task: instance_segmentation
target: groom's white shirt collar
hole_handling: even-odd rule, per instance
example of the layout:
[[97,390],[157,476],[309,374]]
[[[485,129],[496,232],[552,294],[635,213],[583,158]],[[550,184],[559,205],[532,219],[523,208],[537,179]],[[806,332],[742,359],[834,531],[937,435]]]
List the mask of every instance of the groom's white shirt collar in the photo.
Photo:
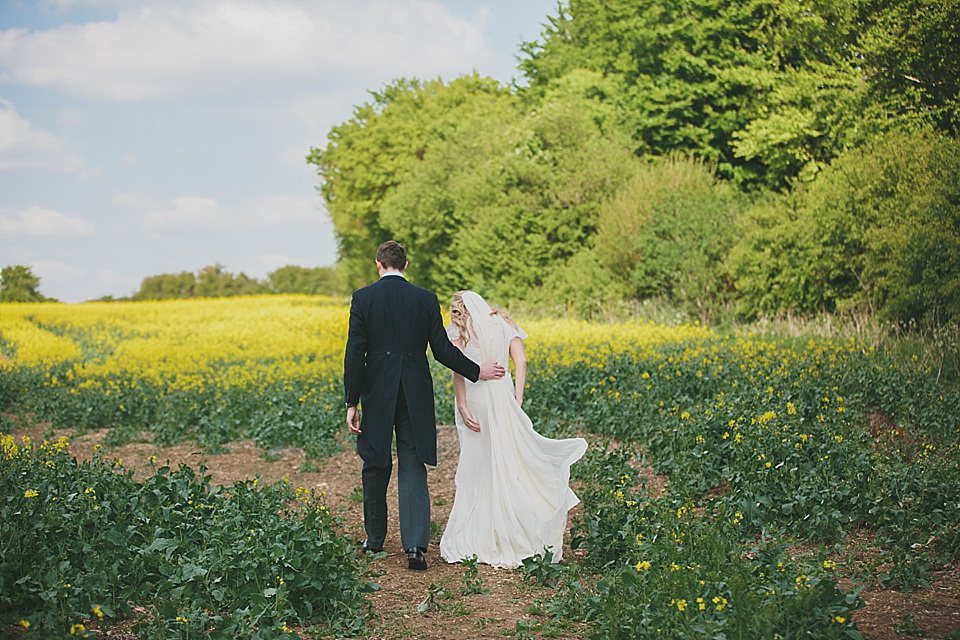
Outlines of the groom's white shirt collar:
[[394,269],[384,270],[384,273],[380,276],[381,278],[389,276],[399,276],[405,279],[405,275],[401,271]]

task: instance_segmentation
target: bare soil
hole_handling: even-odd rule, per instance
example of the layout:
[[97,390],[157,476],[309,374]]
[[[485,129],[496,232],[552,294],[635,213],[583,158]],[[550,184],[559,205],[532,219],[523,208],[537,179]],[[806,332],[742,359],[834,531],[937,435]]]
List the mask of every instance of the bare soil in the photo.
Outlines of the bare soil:
[[[465,566],[445,563],[433,543],[427,553],[428,571],[407,570],[396,518],[396,480],[394,476],[389,489],[390,523],[384,549],[387,556],[369,560],[370,577],[381,588],[368,596],[376,616],[369,638],[416,638],[443,640],[514,637],[518,621],[544,622],[534,602],[552,593],[527,581],[521,571],[479,566],[479,576],[487,594],[465,594]],[[193,445],[158,447],[149,442],[149,434],[144,434],[144,441],[103,449],[103,453],[121,458],[124,466],[142,477],[154,471],[148,458],[155,455],[157,464],[206,466],[212,483],[228,484],[258,476],[267,484],[287,477],[294,486],[326,491],[326,505],[341,518],[345,533],[356,540],[358,550],[363,539],[362,506],[359,501],[360,461],[349,443],[345,443],[344,452],[326,460],[308,461],[302,450],[292,448],[269,456],[249,441],[231,443],[225,453],[210,454]],[[960,640],[960,566],[935,573],[930,587],[906,593],[868,584],[862,593],[867,605],[855,615],[859,628],[868,640],[889,640],[913,637]],[[437,468],[429,468],[428,478],[432,502],[432,519],[443,529],[453,502],[455,473],[459,450],[455,428],[439,427]],[[79,459],[92,457],[95,445],[104,443],[105,430],[74,435],[70,430],[51,434],[54,440],[63,434],[69,439],[71,453]],[[583,638],[587,628],[576,620],[550,626],[550,637],[562,639]],[[29,436],[35,442],[52,438],[48,427],[37,425],[18,429],[13,436]],[[668,479],[641,468],[641,475],[650,490],[661,491]],[[105,638],[130,638],[129,630],[121,624],[104,633]],[[565,545],[563,562],[581,562],[582,554]],[[577,506],[571,513],[571,521],[583,506]],[[854,584],[847,579],[843,587],[850,589]],[[864,554],[870,554],[868,543],[863,544]]]

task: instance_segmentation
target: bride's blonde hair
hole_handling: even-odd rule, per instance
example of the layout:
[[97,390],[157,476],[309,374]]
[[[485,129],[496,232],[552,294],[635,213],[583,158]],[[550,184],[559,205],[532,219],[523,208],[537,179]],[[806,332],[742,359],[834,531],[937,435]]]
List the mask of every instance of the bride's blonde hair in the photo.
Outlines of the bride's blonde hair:
[[[453,295],[450,306],[451,322],[458,330],[462,344],[466,346],[470,339],[470,335],[475,335],[472,318],[463,300],[463,295],[464,291],[459,291]],[[498,315],[504,319],[508,324],[514,328],[518,328],[516,322],[504,311],[498,306],[492,304],[490,315]]]

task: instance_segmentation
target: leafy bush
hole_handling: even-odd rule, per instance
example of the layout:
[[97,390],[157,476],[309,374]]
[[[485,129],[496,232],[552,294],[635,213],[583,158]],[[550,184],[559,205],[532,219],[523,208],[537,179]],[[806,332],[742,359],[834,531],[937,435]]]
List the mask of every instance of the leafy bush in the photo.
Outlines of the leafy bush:
[[209,476],[182,465],[177,471],[162,467],[140,484],[115,461],[98,455],[82,464],[66,454],[66,439],[33,447],[27,439],[20,446],[6,435],[2,436],[0,534],[6,542],[0,554],[0,618],[11,624],[23,620],[30,636],[47,637],[107,627],[120,615],[130,614],[134,606],[150,606],[150,613],[135,625],[141,638],[186,637],[190,635],[229,638],[291,638],[286,623],[320,624],[343,633],[357,633],[370,611],[362,597],[367,588],[355,564],[343,560],[351,556],[352,543],[334,531],[334,519],[319,496],[284,482],[262,487],[256,479],[226,487],[209,485]]
[[930,134],[893,132],[876,139],[872,144],[843,153],[810,184],[800,186],[796,192],[768,199],[747,212],[741,220],[739,238],[729,258],[745,315],[774,314],[792,310],[807,313],[859,307],[895,320],[930,318],[939,322],[960,319],[960,181],[960,141]]
[[730,297],[731,287],[723,266],[728,252],[734,241],[734,222],[739,214],[741,197],[728,184],[716,181],[711,169],[701,161],[690,158],[672,157],[638,170],[632,180],[603,207],[597,233],[596,247],[601,261],[621,282],[628,295],[640,299],[663,296],[703,322],[714,317]]

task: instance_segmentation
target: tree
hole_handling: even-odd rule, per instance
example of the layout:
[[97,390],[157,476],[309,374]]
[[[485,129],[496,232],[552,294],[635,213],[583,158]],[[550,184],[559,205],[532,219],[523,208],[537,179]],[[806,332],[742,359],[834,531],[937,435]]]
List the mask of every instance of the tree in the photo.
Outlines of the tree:
[[732,178],[744,186],[766,185],[781,188],[806,168],[810,173],[836,155],[847,143],[866,93],[863,87],[862,57],[856,50],[855,0],[816,0],[809,2],[762,0],[571,0],[548,25],[542,42],[524,43],[521,66],[534,92],[576,68],[590,69],[619,84],[617,104],[622,125],[633,139],[636,154],[662,156],[681,151],[713,162],[721,177]]
[[734,242],[734,224],[740,213],[742,197],[727,183],[716,180],[713,169],[703,161],[681,156],[675,156],[637,169],[630,181],[602,209],[596,244],[597,256],[622,284],[626,294],[634,299],[663,298],[705,323],[732,297],[732,287],[725,270],[727,255]]
[[861,30],[860,47],[867,72],[868,90],[885,110],[907,120],[918,120],[954,137],[960,136],[960,0],[865,0],[861,3],[860,18]]
[[333,267],[318,267],[310,268],[291,265],[287,265],[267,274],[267,285],[270,291],[276,293],[290,293],[336,295],[344,294],[344,289],[338,269]]
[[730,265],[743,301],[745,315],[794,311],[810,313],[857,308],[895,320],[928,319],[946,322],[960,317],[960,141],[931,133],[890,132],[865,145],[842,154],[812,182],[789,194],[774,197],[746,214],[736,248],[731,252]]
[[186,271],[175,274],[164,274],[146,277],[142,282],[140,289],[130,297],[134,300],[155,300],[202,297],[217,297],[260,294],[267,291],[266,285],[242,273],[235,275],[228,272],[223,265],[217,264],[204,267],[195,274]]
[[605,99],[605,82],[596,72],[576,71],[553,83],[535,109],[509,96],[492,99],[475,112],[461,115],[456,127],[429,148],[383,204],[382,225],[406,240],[412,253],[411,273],[415,281],[438,291],[444,297],[463,287],[475,288],[502,301],[526,297],[545,284],[544,278],[593,244],[600,203],[614,193],[629,173],[633,158],[626,140],[612,124],[615,114]]
[[195,297],[196,277],[192,272],[183,271],[177,274],[163,274],[145,277],[142,281],[139,290],[131,296],[131,300],[156,300],[190,298]]
[[34,275],[30,267],[18,265],[4,267],[0,272],[0,302],[41,302],[50,300],[39,292],[40,278]]
[[320,190],[332,219],[338,246],[338,262],[343,268],[347,286],[352,289],[368,282],[376,276],[373,258],[377,245],[393,236],[381,219],[383,202],[404,180],[417,162],[423,159],[431,145],[451,134],[465,114],[484,109],[488,102],[509,91],[494,80],[474,74],[458,78],[448,85],[439,79],[427,82],[400,79],[378,92],[372,92],[373,100],[356,108],[351,120],[331,128],[326,148],[312,148],[306,162],[316,165],[321,181]]

